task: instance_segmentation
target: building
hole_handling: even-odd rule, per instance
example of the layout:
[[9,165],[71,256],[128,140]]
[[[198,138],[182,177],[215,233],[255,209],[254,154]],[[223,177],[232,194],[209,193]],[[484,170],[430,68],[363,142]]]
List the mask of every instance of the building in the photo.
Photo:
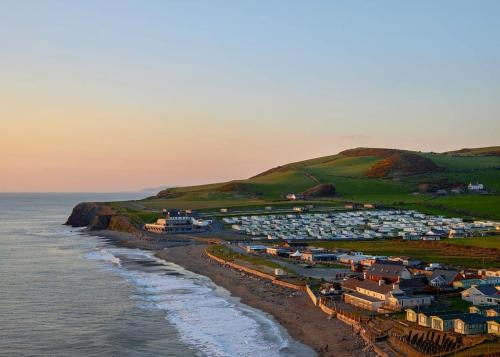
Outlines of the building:
[[487,278],[493,278],[497,277],[500,278],[500,270],[486,269],[479,269],[478,271],[478,275]]
[[143,228],[149,232],[162,234],[163,233],[169,233],[173,234],[190,232],[203,231],[207,230],[210,226],[212,222],[209,220],[205,220],[197,219],[191,216],[185,215],[180,215],[171,213],[167,213],[166,218],[160,218],[155,222],[157,223],[145,224]]
[[385,301],[387,296],[393,289],[392,285],[380,284],[367,280],[362,281],[351,278],[345,280],[342,285],[345,290],[349,291],[344,294],[344,301],[350,304],[363,309],[373,311],[377,311],[381,308]]
[[463,316],[454,320],[454,331],[457,333],[466,335],[477,334],[482,334],[487,333],[488,327],[487,322],[492,321],[496,323],[500,322],[500,317],[488,317],[477,314],[464,314]]
[[337,254],[325,252],[315,252],[307,251],[302,253],[301,259],[307,261],[311,262],[324,261],[333,261],[337,260]]
[[266,249],[266,253],[269,255],[276,256],[289,257],[290,253],[292,253],[288,249],[280,247],[267,247]]
[[467,233],[464,228],[453,228],[449,230],[448,234],[448,238],[465,238],[467,235]]
[[480,191],[484,190],[484,185],[478,182],[474,183],[471,182],[467,187],[469,191]]
[[486,322],[487,326],[487,333],[490,334],[497,336],[500,336],[500,320],[493,319]]
[[431,323],[431,317],[436,315],[450,313],[455,313],[455,311],[446,311],[443,307],[427,306],[422,307],[415,307],[406,309],[406,320],[410,322],[418,323],[419,325],[424,326],[430,327]]
[[468,289],[464,290],[461,294],[463,300],[471,302],[475,305],[483,305],[481,306],[490,305],[494,306],[500,304],[500,285],[489,284],[487,285],[481,285],[473,286]]
[[463,277],[458,271],[452,270],[434,269],[429,279],[429,284],[434,287],[440,289],[451,289],[454,282],[462,280]]
[[442,332],[453,331],[454,329],[454,321],[455,319],[463,317],[465,315],[462,313],[441,313],[443,314],[438,314],[430,316],[431,320],[431,325],[430,327],[435,330],[442,331]]
[[453,287],[456,289],[467,289],[473,286],[474,285],[487,285],[491,284],[496,285],[500,285],[500,277],[492,277],[490,278],[474,278],[464,279],[457,281],[453,282]]
[[410,308],[409,308],[407,309],[406,310],[406,320],[412,322],[416,323],[418,320],[418,311],[414,309]]
[[425,233],[425,234],[421,236],[421,240],[428,241],[437,241],[441,239],[441,235],[431,230]]
[[431,327],[432,320],[431,316],[433,315],[430,313],[428,313],[424,311],[418,313],[418,325],[422,326],[423,327]]
[[469,312],[471,313],[475,313],[483,315],[483,316],[492,317],[500,316],[500,306],[470,306],[469,308]]
[[370,281],[378,282],[381,280],[389,284],[398,282],[403,279],[411,279],[411,274],[405,266],[400,263],[394,262],[377,262],[369,267],[365,272],[365,279],[372,280]]
[[413,276],[412,278],[408,279],[404,279],[400,280],[399,285],[400,289],[404,291],[407,294],[412,294],[421,293],[425,292],[428,288],[428,281],[427,277],[423,276]]
[[249,245],[245,247],[245,250],[250,253],[255,253],[264,252],[267,250],[267,246],[263,245]]
[[433,299],[431,296],[425,295],[411,296],[413,295],[407,295],[399,288],[398,284],[384,284],[382,280],[378,283],[368,280],[361,281],[353,278],[349,278],[343,282],[342,286],[347,291],[344,295],[344,301],[360,308],[372,311],[386,310],[395,311],[399,311],[406,307],[423,306],[430,305]]

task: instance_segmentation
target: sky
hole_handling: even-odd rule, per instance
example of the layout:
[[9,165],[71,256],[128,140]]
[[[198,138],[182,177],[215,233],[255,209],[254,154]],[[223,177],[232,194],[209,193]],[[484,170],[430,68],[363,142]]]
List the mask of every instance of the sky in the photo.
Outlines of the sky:
[[500,121],[500,1],[313,1],[281,1],[111,0],[87,1],[0,0],[0,191],[128,191],[147,187],[188,185],[246,178],[280,164],[333,154],[352,147],[385,147],[432,151],[499,145]]

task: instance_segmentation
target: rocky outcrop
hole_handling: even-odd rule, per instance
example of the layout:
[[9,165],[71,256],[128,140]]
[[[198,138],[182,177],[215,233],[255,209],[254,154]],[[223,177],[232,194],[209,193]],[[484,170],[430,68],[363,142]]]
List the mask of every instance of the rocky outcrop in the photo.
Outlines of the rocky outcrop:
[[90,230],[111,230],[132,233],[136,233],[140,231],[140,228],[136,225],[132,223],[129,217],[119,214],[115,209],[104,203],[84,202],[75,206],[70,216],[65,224],[74,227],[86,227]]

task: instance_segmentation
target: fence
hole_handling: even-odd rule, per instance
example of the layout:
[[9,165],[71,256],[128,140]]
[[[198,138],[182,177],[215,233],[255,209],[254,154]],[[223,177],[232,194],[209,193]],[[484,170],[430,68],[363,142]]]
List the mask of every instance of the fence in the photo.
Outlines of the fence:
[[306,288],[305,288],[308,295],[312,301],[315,306],[318,306],[318,299],[315,294],[310,288],[309,285],[306,285]]
[[205,250],[205,254],[211,259],[221,264],[232,268],[236,270],[242,271],[251,275],[257,276],[264,279],[269,280],[274,284],[280,286],[291,289],[301,291],[305,290],[305,286],[295,284],[281,280],[274,276],[266,273],[261,272],[233,262],[227,261],[212,254]]

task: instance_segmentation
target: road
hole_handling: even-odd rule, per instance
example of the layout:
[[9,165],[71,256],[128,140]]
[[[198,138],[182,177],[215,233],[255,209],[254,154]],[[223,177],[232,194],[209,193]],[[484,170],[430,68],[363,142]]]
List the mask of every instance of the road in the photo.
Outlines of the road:
[[[293,271],[297,274],[306,277],[329,280],[335,280],[338,273],[351,273],[350,269],[320,268],[305,268],[299,264],[280,259],[272,258],[267,257],[269,260],[279,264]],[[242,248],[238,245],[234,244],[228,244],[227,246],[231,249],[237,253],[245,255],[250,255]]]

